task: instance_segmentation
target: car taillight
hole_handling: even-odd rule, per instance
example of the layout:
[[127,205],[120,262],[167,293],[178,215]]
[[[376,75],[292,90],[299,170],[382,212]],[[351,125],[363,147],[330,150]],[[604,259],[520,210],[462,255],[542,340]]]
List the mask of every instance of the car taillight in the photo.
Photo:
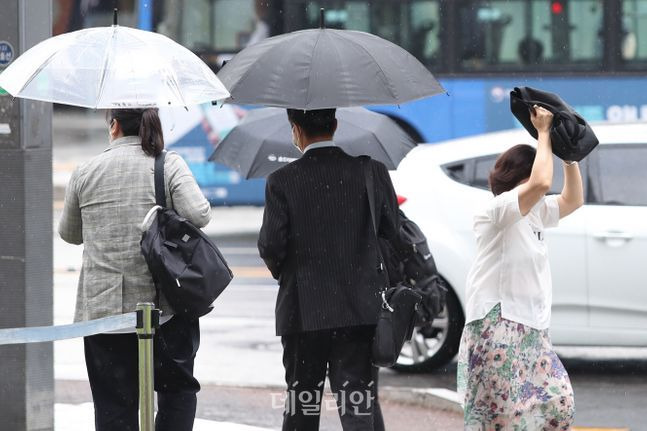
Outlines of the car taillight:
[[407,198],[400,195],[398,195],[397,197],[398,207],[407,201]]

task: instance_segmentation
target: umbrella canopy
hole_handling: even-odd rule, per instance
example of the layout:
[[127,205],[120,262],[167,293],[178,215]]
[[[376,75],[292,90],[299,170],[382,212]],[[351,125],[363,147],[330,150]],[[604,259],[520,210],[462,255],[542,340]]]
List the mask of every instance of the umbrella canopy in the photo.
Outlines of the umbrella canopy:
[[89,28],[50,38],[36,45],[17,58],[0,76],[0,86],[15,97],[93,108],[134,108],[170,106],[187,106],[227,98],[229,93],[209,67],[192,52],[163,35],[131,28],[114,25],[110,27]]
[[[234,169],[247,178],[263,178],[283,166],[299,158],[301,154],[292,143],[291,127],[284,109],[276,108],[263,108],[250,111],[247,115],[218,145],[210,158]],[[361,108],[342,108],[337,110],[338,129],[335,135],[335,144],[352,156],[367,155],[382,162],[390,169],[395,169],[399,163],[416,144],[403,129],[387,116]]]
[[218,76],[231,93],[233,103],[272,106],[307,110],[382,104],[398,104],[446,92],[426,67],[404,49],[386,40],[365,32],[321,28],[295,32],[270,38],[242,50],[219,71]]

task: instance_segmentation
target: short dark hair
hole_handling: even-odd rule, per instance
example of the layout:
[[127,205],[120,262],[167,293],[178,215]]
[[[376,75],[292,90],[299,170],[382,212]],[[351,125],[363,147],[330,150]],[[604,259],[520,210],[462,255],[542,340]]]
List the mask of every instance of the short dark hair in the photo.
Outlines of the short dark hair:
[[304,132],[307,137],[311,138],[323,136],[333,135],[335,130],[336,120],[336,109],[330,109],[309,110],[291,109],[287,109],[287,115],[290,123],[298,125]]
[[496,196],[513,189],[524,180],[530,177],[536,153],[536,149],[529,145],[521,144],[511,148],[499,156],[496,161],[494,167],[489,176],[489,183],[492,193]]

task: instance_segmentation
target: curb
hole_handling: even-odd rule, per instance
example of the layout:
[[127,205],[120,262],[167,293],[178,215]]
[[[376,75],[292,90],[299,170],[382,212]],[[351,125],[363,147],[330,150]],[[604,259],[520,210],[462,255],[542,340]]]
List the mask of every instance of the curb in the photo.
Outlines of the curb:
[[407,404],[430,409],[434,409],[447,411],[455,413],[463,414],[463,410],[458,400],[458,396],[457,392],[442,388],[421,388],[399,387],[385,386],[380,388],[380,399],[396,403]]
[[[384,386],[379,388],[379,396],[380,400],[394,403],[410,405],[427,409],[442,410],[463,415],[463,409],[458,400],[458,393],[454,391],[444,388],[424,388],[402,387]],[[220,382],[206,384],[203,386],[214,386],[222,388],[227,388],[267,390],[281,392],[285,391],[285,386],[281,385],[267,384],[250,385]],[[326,387],[329,390],[328,384]]]

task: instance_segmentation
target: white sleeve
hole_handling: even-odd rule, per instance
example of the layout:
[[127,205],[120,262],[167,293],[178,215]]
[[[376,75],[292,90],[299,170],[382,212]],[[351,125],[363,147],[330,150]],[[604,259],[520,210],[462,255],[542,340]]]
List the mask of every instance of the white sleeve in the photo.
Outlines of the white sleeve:
[[551,195],[544,198],[540,204],[538,209],[540,218],[542,221],[544,228],[550,228],[557,227],[559,223],[560,216],[560,212],[558,199],[559,195]]
[[486,209],[486,213],[493,224],[502,228],[509,226],[517,222],[523,218],[519,206],[518,191],[516,188],[510,191],[502,193],[491,200]]

